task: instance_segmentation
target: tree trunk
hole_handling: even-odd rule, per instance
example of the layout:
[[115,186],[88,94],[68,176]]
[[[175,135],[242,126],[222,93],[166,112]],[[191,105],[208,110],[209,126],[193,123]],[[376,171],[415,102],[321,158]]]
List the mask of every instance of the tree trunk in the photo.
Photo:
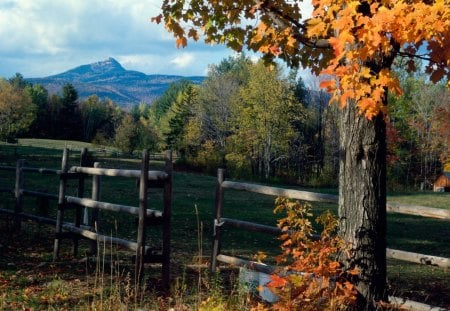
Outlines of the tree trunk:
[[356,282],[360,296],[358,302],[358,310],[370,310],[375,309],[374,302],[387,299],[386,287],[386,135],[385,120],[381,114],[372,120],[367,120],[364,115],[360,115],[354,103],[350,103],[341,111],[340,126],[340,165],[339,188],[339,205],[340,235],[350,244],[351,254],[346,263],[350,267],[359,268],[360,274]]

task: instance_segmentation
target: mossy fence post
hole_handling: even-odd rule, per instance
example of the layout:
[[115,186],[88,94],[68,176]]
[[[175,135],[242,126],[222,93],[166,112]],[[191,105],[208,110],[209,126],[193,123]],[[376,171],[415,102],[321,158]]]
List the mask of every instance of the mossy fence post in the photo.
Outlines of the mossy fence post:
[[165,152],[165,171],[168,175],[168,179],[164,181],[164,197],[163,202],[164,206],[163,213],[163,247],[162,254],[163,258],[162,263],[162,272],[163,288],[168,289],[170,285],[169,283],[170,269],[171,238],[171,225],[172,203],[172,189],[173,173],[172,152],[169,150]]
[[68,164],[68,160],[70,152],[69,149],[65,148],[63,154],[61,167],[60,180],[58,199],[57,210],[56,222],[55,233],[54,245],[53,260],[56,261],[59,257],[60,243],[62,236],[62,229],[64,213],[65,201],[65,197],[67,181]]
[[[100,201],[101,185],[101,176],[97,175],[93,175],[92,178],[92,188],[91,199],[94,201]],[[99,208],[95,206],[92,210],[91,216],[91,220],[90,224],[92,228],[92,232],[93,231],[97,233],[99,232],[98,224],[99,222]],[[90,245],[90,254],[94,254],[93,255],[97,254],[97,240],[91,240]],[[95,168],[100,168],[100,164],[99,162],[95,162],[93,166]]]
[[137,241],[136,258],[135,273],[138,284],[141,284],[143,276],[143,272],[145,257],[145,228],[147,209],[148,201],[147,203],[148,195],[148,181],[149,159],[148,150],[144,149],[142,153],[141,171],[140,175],[139,194],[139,212]]
[[[85,176],[84,174],[80,174],[78,178],[78,182],[77,197],[81,198],[84,196],[85,182]],[[81,224],[82,212],[82,206],[78,205],[77,204],[75,211],[75,217],[74,221],[75,227],[76,227],[80,228]],[[87,159],[88,153],[87,148],[82,148],[80,155],[80,166],[82,167],[87,166]],[[73,255],[76,256],[78,255],[79,236],[75,235],[73,239]]]
[[215,208],[214,212],[213,235],[213,241],[211,261],[210,270],[212,272],[216,271],[217,263],[217,256],[220,252],[220,240],[221,230],[220,226],[221,226],[220,222],[222,217],[223,211],[224,192],[222,186],[224,180],[224,176],[225,170],[223,169],[218,169],[217,174],[216,193]]
[[23,208],[22,204],[23,204],[21,189],[23,188],[24,180],[23,168],[25,161],[26,160],[20,159],[17,161],[16,168],[16,172],[15,189],[14,194],[15,192],[15,209],[14,214],[15,212],[14,223],[14,228],[15,232],[19,232],[21,228],[21,215]]

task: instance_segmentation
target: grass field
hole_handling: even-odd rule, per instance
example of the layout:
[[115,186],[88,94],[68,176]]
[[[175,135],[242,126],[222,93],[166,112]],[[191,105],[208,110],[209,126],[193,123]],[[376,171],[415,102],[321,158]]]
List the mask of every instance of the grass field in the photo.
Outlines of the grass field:
[[[6,217],[0,215],[0,244],[2,255],[0,259],[0,310],[13,306],[38,308],[39,302],[45,301],[44,310],[63,307],[82,301],[93,302],[95,294],[85,294],[79,287],[93,281],[92,272],[81,259],[71,257],[69,241],[64,241],[63,260],[56,264],[51,263],[52,245],[52,229],[27,223],[24,232],[16,235],[11,232],[11,221]],[[206,257],[210,255],[215,184],[216,177],[177,171],[174,175],[172,233],[172,245],[173,279],[181,278],[186,265],[194,263],[194,257],[201,255]],[[450,222],[390,213],[388,217],[388,247],[397,249],[450,258]],[[405,297],[433,305],[450,307],[450,272],[436,267],[422,266],[389,260],[388,265],[390,292],[396,296]],[[25,158],[27,166],[54,168],[59,169],[63,147],[69,146],[74,150],[70,165],[77,165],[80,148],[91,146],[76,142],[59,142],[43,140],[21,140],[19,145],[0,145],[0,165],[15,165],[16,158]],[[275,225],[277,216],[273,214],[274,198],[256,194],[227,190],[225,196],[224,216],[271,225]],[[240,231],[225,230],[223,237],[223,250],[227,253],[250,257],[262,249],[272,255],[278,253],[278,241],[272,237]],[[102,201],[138,206],[136,180],[123,178],[102,178]],[[101,212],[99,229],[106,234],[131,239],[136,239],[136,219],[133,217]],[[387,200],[403,203],[450,209],[450,193],[391,193]],[[57,176],[43,176],[27,172],[25,188],[57,193],[58,185]],[[139,160],[133,159],[106,158],[99,156],[102,167],[139,169]],[[162,198],[160,191],[151,189],[149,196],[149,208],[160,209]],[[12,209],[15,204],[11,195],[0,192],[0,208]],[[156,228],[148,230],[148,244],[159,247],[160,230]],[[11,186],[15,172],[0,172],[0,187]],[[26,211],[32,213],[43,213],[36,206],[36,199],[27,198],[25,202]],[[336,206],[329,204],[313,204],[314,211],[318,213],[326,209],[336,211]],[[122,267],[130,266],[126,253],[114,248],[114,253],[120,253]],[[151,169],[162,169],[162,162],[151,162]],[[68,189],[69,196],[76,192],[76,181]],[[53,217],[57,206],[53,202],[48,213]],[[31,277],[37,271],[41,278]],[[2,299],[1,292],[9,294]],[[70,220],[71,216],[69,212],[66,219]],[[58,279],[61,284],[53,284]],[[91,196],[88,190],[85,196]],[[87,248],[87,244],[81,246]]]

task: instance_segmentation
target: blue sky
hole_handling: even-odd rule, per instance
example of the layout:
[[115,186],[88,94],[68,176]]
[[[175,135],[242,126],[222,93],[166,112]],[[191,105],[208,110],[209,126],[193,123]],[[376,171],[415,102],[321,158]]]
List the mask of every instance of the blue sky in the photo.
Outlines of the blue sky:
[[[126,69],[139,71],[150,74],[205,75],[210,64],[215,64],[234,53],[221,44],[213,46],[191,42],[183,49],[177,49],[172,35],[166,32],[165,27],[150,22],[150,18],[159,14],[162,0],[0,0],[0,77],[8,78],[18,72],[27,77],[42,77],[60,73],[80,65],[96,62],[112,57],[119,61]],[[311,10],[310,5],[307,10]]]
[[157,0],[0,0],[0,76],[8,78],[19,72],[26,77],[42,77],[62,72],[82,64],[92,63],[112,57],[116,59],[127,69],[140,71],[149,74],[157,73],[187,75],[204,75],[209,64],[217,63],[233,53],[224,46],[211,46],[200,43],[190,43],[186,49],[176,49],[172,35],[166,32],[163,26],[151,23],[150,18],[158,14],[161,1]]

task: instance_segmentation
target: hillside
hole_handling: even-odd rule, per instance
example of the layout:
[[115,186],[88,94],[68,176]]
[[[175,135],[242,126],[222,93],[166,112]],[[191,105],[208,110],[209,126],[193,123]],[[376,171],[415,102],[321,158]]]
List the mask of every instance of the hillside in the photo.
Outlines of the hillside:
[[122,107],[128,107],[143,102],[150,103],[164,92],[171,83],[185,79],[198,83],[202,82],[205,77],[188,77],[169,75],[148,75],[141,72],[124,69],[121,64],[113,58],[90,64],[80,66],[59,74],[42,78],[31,78],[27,80],[34,84],[38,83],[42,85],[48,90],[50,94],[58,93],[63,85],[67,83],[72,83],[77,90],[80,98],[82,99],[94,94],[103,99],[108,98],[112,100]]

